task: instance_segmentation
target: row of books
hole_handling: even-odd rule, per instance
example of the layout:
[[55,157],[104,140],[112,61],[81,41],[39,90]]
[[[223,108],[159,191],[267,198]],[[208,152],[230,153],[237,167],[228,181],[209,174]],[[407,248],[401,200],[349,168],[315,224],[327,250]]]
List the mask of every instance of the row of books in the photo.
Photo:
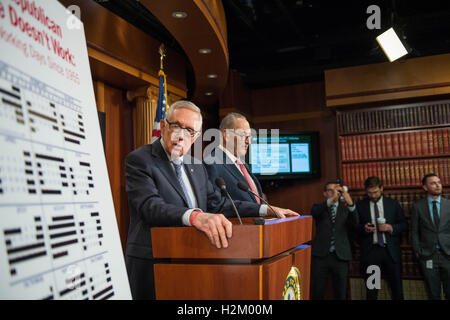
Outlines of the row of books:
[[362,160],[373,159],[379,159],[397,157],[412,157],[442,154],[450,154],[450,128],[444,129],[435,129],[384,134],[379,134],[352,136],[344,136],[340,137],[340,143],[341,157],[342,161]]
[[403,160],[380,162],[356,163],[342,164],[342,171],[341,176],[344,183],[351,189],[363,189],[365,180],[371,176],[377,176],[382,180],[384,187],[405,187],[414,186],[421,187],[421,181],[424,175],[432,172],[436,174],[440,177],[442,184],[446,185],[450,184],[450,158],[435,158],[433,159]]
[[423,126],[430,126],[450,123],[450,101],[441,103],[423,106],[415,106],[399,108],[395,108],[382,110],[374,110],[351,112],[346,112],[338,113],[338,117],[340,134],[344,134],[357,132],[380,131],[393,128],[399,128]]

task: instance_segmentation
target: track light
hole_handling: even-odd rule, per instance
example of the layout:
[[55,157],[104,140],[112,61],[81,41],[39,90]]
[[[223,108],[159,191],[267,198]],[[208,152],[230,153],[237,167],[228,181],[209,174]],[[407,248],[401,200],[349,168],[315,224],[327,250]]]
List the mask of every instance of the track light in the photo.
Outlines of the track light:
[[391,28],[386,31],[377,37],[376,39],[379,44],[388,58],[390,62],[392,62],[403,56],[407,54],[408,52],[404,46],[395,32],[393,28]]

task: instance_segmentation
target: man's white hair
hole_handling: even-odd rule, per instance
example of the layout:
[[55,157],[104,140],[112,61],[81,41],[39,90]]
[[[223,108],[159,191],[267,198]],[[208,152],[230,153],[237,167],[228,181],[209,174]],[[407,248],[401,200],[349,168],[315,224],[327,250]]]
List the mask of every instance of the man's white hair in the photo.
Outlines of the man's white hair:
[[200,127],[201,129],[202,121],[202,117],[200,108],[199,108],[193,103],[189,101],[185,100],[180,100],[170,105],[170,106],[166,115],[166,119],[170,120],[171,117],[173,112],[177,109],[184,108],[189,109],[197,113],[199,117],[200,123]]

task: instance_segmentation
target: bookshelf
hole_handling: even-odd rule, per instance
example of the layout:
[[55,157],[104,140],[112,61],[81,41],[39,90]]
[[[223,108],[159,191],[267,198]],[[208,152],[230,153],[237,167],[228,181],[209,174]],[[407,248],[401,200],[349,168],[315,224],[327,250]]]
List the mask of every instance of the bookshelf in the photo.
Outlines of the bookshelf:
[[[448,198],[450,194],[448,190],[450,186],[450,100],[359,109],[348,109],[342,108],[337,111],[337,126],[339,167],[338,171],[343,182],[348,186],[353,199],[357,201],[365,197],[363,184],[367,177],[376,175],[382,179],[384,187],[384,195],[398,200],[404,211],[410,228],[410,213],[414,202],[426,196],[421,186],[421,179],[426,173],[433,172],[439,175],[443,184],[444,190],[443,196]],[[415,281],[423,279],[418,264],[413,254],[409,230],[402,235],[403,281]],[[359,248],[355,245],[354,252],[354,259],[349,266],[349,278],[360,278],[359,259]]]

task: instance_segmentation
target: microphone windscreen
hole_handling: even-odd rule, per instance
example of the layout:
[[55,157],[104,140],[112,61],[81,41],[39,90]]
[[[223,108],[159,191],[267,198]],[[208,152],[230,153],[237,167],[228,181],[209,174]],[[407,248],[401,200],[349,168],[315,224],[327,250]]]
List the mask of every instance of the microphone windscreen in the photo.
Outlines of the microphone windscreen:
[[226,184],[223,178],[219,177],[217,179],[216,177],[215,184],[221,189],[222,189],[226,188]]
[[239,189],[240,188],[242,190],[247,192],[249,189],[247,185],[242,181],[239,181],[237,185]]

